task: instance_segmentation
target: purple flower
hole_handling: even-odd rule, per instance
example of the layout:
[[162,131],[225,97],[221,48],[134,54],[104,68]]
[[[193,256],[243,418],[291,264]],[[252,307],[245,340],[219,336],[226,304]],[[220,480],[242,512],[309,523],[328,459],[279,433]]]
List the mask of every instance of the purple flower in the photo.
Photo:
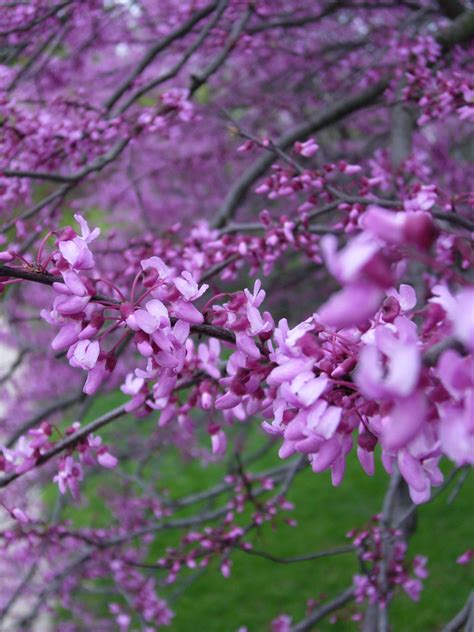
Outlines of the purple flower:
[[316,153],[320,149],[313,138],[311,138],[303,142],[295,142],[294,147],[295,153],[299,154],[305,157],[310,157]]
[[88,371],[94,368],[99,357],[100,351],[100,345],[98,341],[93,341],[85,339],[79,341],[72,346],[68,352],[68,356],[71,366],[78,367]]
[[205,293],[209,286],[207,284],[203,284],[200,289],[195,280],[190,272],[185,271],[181,273],[181,277],[174,279],[174,283],[177,289],[180,293],[183,298],[187,301],[192,301],[196,300]]
[[339,329],[355,326],[363,326],[374,315],[382,302],[384,294],[380,288],[373,284],[362,281],[350,284],[335,294],[318,310],[317,315],[318,319],[323,323],[329,326]]
[[463,553],[456,559],[456,563],[461,565],[465,565],[469,564],[474,557],[474,549],[468,549]]
[[430,298],[430,302],[438,304],[442,306],[451,322],[453,329],[453,333],[458,340],[464,344],[469,351],[474,351],[474,288],[467,288],[462,290],[453,296],[447,287],[442,285],[437,285],[433,289],[434,298]]
[[356,383],[364,394],[368,397],[376,399],[390,399],[407,397],[412,394],[418,382],[421,365],[421,356],[418,346],[417,336],[410,321],[403,317],[398,317],[393,324],[381,325],[376,327],[371,334],[372,344],[368,344],[361,349],[355,377]]

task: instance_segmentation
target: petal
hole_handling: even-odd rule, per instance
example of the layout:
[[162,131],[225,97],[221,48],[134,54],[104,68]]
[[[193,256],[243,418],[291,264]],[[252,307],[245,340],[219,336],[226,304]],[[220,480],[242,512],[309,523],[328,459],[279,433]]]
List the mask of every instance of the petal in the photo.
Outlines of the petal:
[[161,279],[167,279],[170,275],[170,270],[167,266],[162,259],[156,256],[152,256],[151,258],[145,259],[141,261],[141,266],[144,271],[148,268],[155,269],[158,273],[158,274]]
[[341,448],[338,437],[333,437],[333,438],[325,442],[318,453],[312,458],[311,465],[314,472],[322,472],[331,466],[340,453]]
[[159,321],[162,319],[168,322],[169,316],[168,311],[164,304],[158,299],[154,299],[150,301],[145,305],[146,310]]
[[414,439],[421,429],[425,421],[426,407],[426,401],[424,396],[420,392],[397,402],[387,418],[384,420],[384,424],[382,430],[382,443],[384,448],[390,450],[396,450],[401,448]]
[[225,394],[217,398],[215,402],[215,407],[220,410],[224,410],[233,408],[239,404],[241,400],[239,396],[229,391]]
[[159,327],[159,323],[156,318],[145,309],[139,309],[134,313],[135,321],[141,330],[148,334],[154,333]]
[[328,378],[324,375],[308,380],[298,388],[293,385],[298,378],[297,376],[292,384],[292,389],[295,393],[300,401],[305,406],[310,406],[322,395],[326,388],[328,383]]
[[204,322],[204,318],[202,314],[193,304],[183,301],[174,301],[173,308],[173,314],[178,318],[186,322],[193,324],[201,324]]
[[77,341],[79,334],[81,330],[81,324],[76,321],[70,321],[65,324],[60,330],[53,340],[51,344],[52,348],[56,351],[64,350],[69,347]]
[[374,285],[363,282],[349,285],[335,294],[319,309],[317,314],[321,322],[325,324],[339,329],[352,326],[357,326],[365,324],[375,313],[382,302],[384,294],[381,289]]
[[326,439],[330,439],[336,431],[339,425],[342,413],[342,409],[338,407],[334,406],[330,406],[324,413],[319,421],[315,427],[315,432]]
[[105,363],[106,362],[102,361],[97,363],[93,369],[88,373],[87,379],[83,388],[83,392],[88,395],[91,395],[95,393],[99,387],[106,374]]
[[415,458],[406,450],[401,450],[398,454],[398,463],[400,472],[408,485],[418,492],[423,492],[429,484],[427,477],[419,460]]
[[299,372],[305,371],[311,363],[307,360],[297,359],[292,359],[273,369],[267,378],[267,383],[271,386],[277,386],[285,382],[288,382],[292,380],[297,376]]
[[248,356],[254,359],[258,360],[261,354],[255,342],[251,337],[244,333],[236,333],[236,345],[238,349]]
[[357,446],[357,456],[360,463],[363,469],[367,475],[372,476],[374,475],[375,467],[374,457],[374,453],[365,450]]
[[390,367],[386,382],[386,387],[396,394],[402,396],[408,396],[416,386],[418,381],[421,364],[421,358],[419,350],[413,345],[398,345],[390,360]]

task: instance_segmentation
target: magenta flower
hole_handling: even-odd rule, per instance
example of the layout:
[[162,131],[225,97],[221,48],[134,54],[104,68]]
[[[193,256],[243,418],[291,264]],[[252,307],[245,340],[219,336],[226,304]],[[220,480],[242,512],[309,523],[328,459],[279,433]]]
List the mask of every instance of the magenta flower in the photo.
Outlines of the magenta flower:
[[149,257],[151,258],[141,260],[140,264],[143,270],[147,272],[150,270],[154,270],[157,278],[164,280],[168,279],[171,274],[170,268],[166,265],[162,259],[156,256]]
[[440,402],[437,405],[440,421],[439,434],[443,452],[459,466],[470,464],[474,464],[474,365],[472,357],[462,358],[456,351],[448,349],[440,357],[437,367],[439,377],[443,386],[450,395],[451,399]]
[[132,330],[136,331],[141,330],[148,334],[152,334],[160,328],[169,326],[169,318],[168,311],[163,303],[159,299],[154,299],[147,302],[145,308],[141,308],[129,315],[126,319],[126,323]]
[[108,374],[109,372],[107,368],[105,360],[100,360],[95,363],[92,369],[88,371],[87,378],[83,388],[83,392],[88,395],[91,395],[95,393]]
[[412,323],[404,317],[398,317],[392,325],[377,326],[373,332],[373,344],[368,344],[362,348],[355,376],[355,381],[363,393],[368,397],[376,399],[388,399],[408,397],[414,390],[418,382],[421,365],[421,359],[416,332],[413,330]]
[[216,455],[222,455],[226,453],[227,445],[227,439],[225,433],[221,430],[219,426],[211,426],[208,430],[211,438],[212,453]]
[[174,283],[183,298],[187,301],[192,301],[196,300],[205,293],[209,286],[206,284],[204,284],[199,288],[195,280],[190,272],[185,271],[181,273],[181,277],[174,279]]
[[68,352],[68,356],[71,366],[78,367],[88,371],[94,368],[99,357],[100,351],[100,343],[97,341],[93,341],[85,339],[79,341],[72,346]]
[[70,239],[62,240],[58,241],[58,248],[64,259],[68,262],[72,269],[79,270],[91,270],[94,266],[94,258],[88,246],[89,243],[98,237],[100,233],[100,229],[96,228],[91,232],[87,223],[82,216],[76,214],[74,217],[81,227],[81,237],[77,236]]
[[286,614],[282,614],[275,619],[271,622],[271,632],[290,632],[292,625],[292,618]]
[[348,285],[343,289],[335,294],[318,310],[317,315],[318,319],[326,325],[340,329],[348,327],[365,325],[368,321],[375,313],[382,302],[384,294],[382,290],[373,284],[362,281]]
[[474,549],[468,549],[463,553],[456,559],[456,563],[461,565],[465,565],[469,564],[474,557]]
[[69,490],[76,500],[79,496],[79,484],[83,477],[83,472],[80,463],[74,461],[74,459],[70,456],[66,456],[60,460],[59,472],[54,476],[53,481],[58,484],[60,493],[64,495]]
[[445,311],[452,325],[454,336],[467,347],[470,351],[474,351],[474,288],[463,289],[455,295],[454,297],[446,286],[438,285],[432,288],[434,298],[430,298],[430,302],[441,305]]

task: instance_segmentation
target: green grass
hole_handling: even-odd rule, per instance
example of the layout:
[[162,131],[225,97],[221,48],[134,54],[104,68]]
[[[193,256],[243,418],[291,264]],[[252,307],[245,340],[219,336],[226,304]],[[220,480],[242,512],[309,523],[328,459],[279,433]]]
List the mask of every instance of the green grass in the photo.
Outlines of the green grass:
[[[233,631],[246,624],[250,632],[267,631],[269,621],[280,613],[288,613],[297,621],[305,615],[305,600],[334,596],[350,584],[352,574],[357,571],[356,561],[351,554],[290,565],[281,565],[236,551],[233,557],[232,577],[225,581],[215,567],[188,589],[177,604],[173,630],[187,632],[194,630],[196,620],[205,622],[203,629],[213,632]],[[394,630],[434,631],[441,628],[462,606],[473,583],[472,567],[455,565],[455,558],[472,544],[473,500],[474,485],[471,475],[452,507],[446,504],[447,493],[419,510],[418,529],[410,544],[409,555],[421,554],[429,556],[429,575],[419,604],[415,604],[401,593],[390,610]],[[289,498],[297,505],[293,515],[298,521],[298,528],[283,526],[274,532],[267,528],[263,529],[253,545],[278,556],[298,555],[348,543],[344,535],[351,527],[364,525],[371,516],[380,510],[387,479],[382,471],[374,478],[367,477],[351,457],[347,473],[342,486],[334,490],[327,475],[315,475],[308,471],[298,475]],[[341,620],[334,625],[324,620],[316,629],[340,631],[357,628],[349,617],[353,607],[343,610]]]
[[[355,557],[351,554],[289,565],[278,564],[236,550],[232,555],[232,573],[230,579],[223,579],[216,561],[172,604],[176,613],[171,630],[178,632],[193,632],[198,629],[210,632],[236,632],[240,626],[248,626],[249,632],[269,631],[269,622],[280,613],[290,614],[296,622],[305,616],[305,604],[308,599],[329,599],[350,585],[352,576],[358,569]],[[429,574],[419,604],[413,604],[403,592],[396,598],[390,609],[390,619],[394,630],[437,631],[461,608],[474,581],[472,567],[455,564],[456,557],[472,545],[474,478],[471,473],[453,504],[447,505],[448,491],[418,510],[418,528],[410,542],[409,557],[419,554],[429,556]],[[379,463],[375,478],[365,476],[352,453],[349,457],[345,479],[339,488],[333,488],[328,473],[317,475],[308,470],[298,474],[288,497],[296,506],[291,514],[298,522],[296,529],[284,524],[274,531],[268,524],[252,535],[253,547],[281,557],[299,555],[347,544],[346,532],[353,527],[362,527],[380,510],[388,480]],[[174,498],[208,488],[221,479],[226,463],[204,465],[198,461],[182,462],[172,449],[159,454],[159,471],[155,460],[145,471],[145,476],[157,481]],[[69,504],[64,515],[77,526],[106,526],[108,515],[104,508],[101,479],[97,476],[87,476],[84,490],[88,502],[77,507]],[[350,606],[340,612],[336,624],[325,620],[314,629],[341,632],[358,628],[350,618],[355,606]],[[179,533],[166,531],[159,533],[151,548],[149,561],[154,561],[162,555],[165,547],[179,543]],[[86,416],[89,421],[122,401],[113,395],[98,399]],[[129,420],[120,420],[125,436],[128,431],[151,432],[156,424],[153,420]],[[275,445],[256,467],[255,471],[280,464]],[[250,452],[263,443],[263,438],[257,423],[250,442]],[[171,597],[179,584],[163,589],[163,596]],[[112,444],[112,429],[104,429],[102,436]],[[109,483],[115,473],[105,473]],[[131,462],[125,466],[131,473],[134,466]]]

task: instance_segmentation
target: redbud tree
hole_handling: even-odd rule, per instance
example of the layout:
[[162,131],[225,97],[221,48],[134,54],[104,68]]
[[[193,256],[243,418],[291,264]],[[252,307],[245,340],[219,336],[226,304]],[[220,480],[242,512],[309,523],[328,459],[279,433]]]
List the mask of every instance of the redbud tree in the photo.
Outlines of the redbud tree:
[[[181,596],[210,573],[229,583],[244,556],[261,556],[267,564],[294,563],[310,584],[320,557],[347,556],[338,593],[315,585],[313,602],[301,601],[299,616],[286,614],[286,588],[265,626],[275,632],[304,631],[339,620],[345,630],[389,631],[394,601],[410,599],[429,609],[421,594],[431,562],[410,543],[417,515],[441,493],[455,502],[474,462],[474,292],[470,271],[474,228],[472,183],[474,8],[463,0],[3,0],[0,9],[0,265],[2,365],[0,439],[0,618],[5,630],[112,631],[153,630],[178,624]],[[303,537],[304,555],[285,558],[265,548],[264,534],[270,527],[289,541],[301,539],[290,498],[306,471],[311,477],[306,504],[319,504],[317,490],[347,485],[354,471],[380,478],[387,492],[375,515],[355,519],[349,534],[333,524],[333,547],[318,548],[317,538]],[[468,584],[459,586],[448,630],[474,629],[474,607]],[[212,623],[214,612],[191,629],[256,631],[243,606],[222,624]],[[474,552],[461,540],[457,563],[467,565]],[[353,489],[354,516],[365,491]],[[180,473],[191,466],[195,474],[183,486]],[[315,520],[324,521],[324,505]]]

